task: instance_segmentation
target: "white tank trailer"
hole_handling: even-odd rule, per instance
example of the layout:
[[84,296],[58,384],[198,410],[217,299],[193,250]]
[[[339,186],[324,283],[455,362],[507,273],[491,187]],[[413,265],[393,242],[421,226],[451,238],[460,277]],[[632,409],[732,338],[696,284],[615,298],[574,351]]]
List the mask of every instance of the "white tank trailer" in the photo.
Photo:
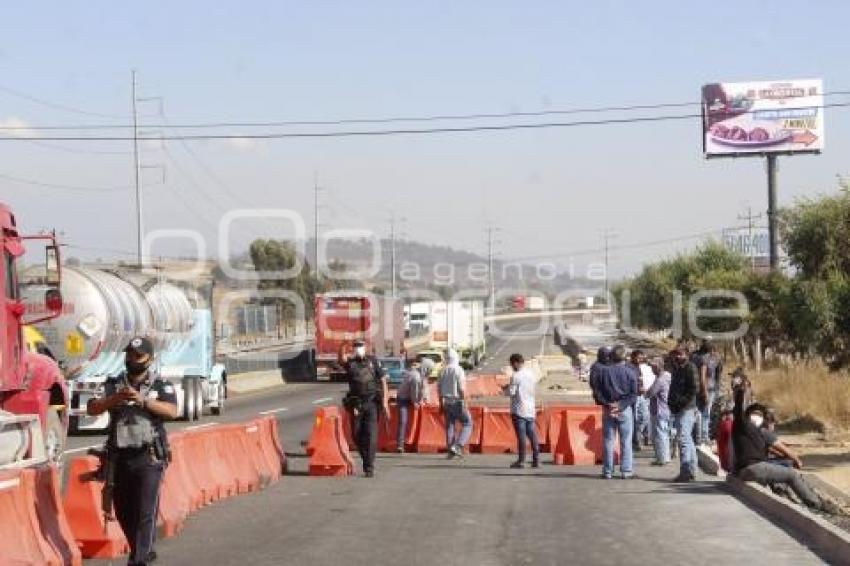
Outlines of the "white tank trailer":
[[[61,290],[65,303],[62,316],[36,325],[63,369],[72,395],[70,415],[70,432],[103,430],[109,425],[108,413],[93,418],[86,415],[86,405],[89,399],[103,395],[103,384],[107,378],[121,373],[124,368],[124,350],[132,337],[138,335],[147,336],[154,342],[156,353],[153,368],[174,385],[182,418],[186,420],[197,420],[207,411],[217,415],[223,410],[226,397],[226,376],[223,365],[214,363],[214,326],[210,306],[202,304],[198,297],[157,276],[148,276],[126,269],[109,270],[78,267],[63,267]],[[40,300],[36,289],[32,301]]]

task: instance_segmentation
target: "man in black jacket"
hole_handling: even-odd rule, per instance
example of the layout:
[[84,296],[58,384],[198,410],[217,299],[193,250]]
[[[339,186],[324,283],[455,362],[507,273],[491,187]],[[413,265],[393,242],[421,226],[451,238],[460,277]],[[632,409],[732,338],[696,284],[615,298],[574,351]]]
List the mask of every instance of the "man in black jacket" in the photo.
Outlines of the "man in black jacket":
[[697,419],[697,407],[700,388],[699,374],[695,365],[688,360],[687,352],[684,348],[680,347],[670,352],[673,364],[671,375],[671,382],[668,397],[668,405],[675,421],[675,425],[678,435],[678,442],[680,462],[680,474],[672,481],[681,482],[690,482],[696,478],[697,462],[696,448],[692,433]]

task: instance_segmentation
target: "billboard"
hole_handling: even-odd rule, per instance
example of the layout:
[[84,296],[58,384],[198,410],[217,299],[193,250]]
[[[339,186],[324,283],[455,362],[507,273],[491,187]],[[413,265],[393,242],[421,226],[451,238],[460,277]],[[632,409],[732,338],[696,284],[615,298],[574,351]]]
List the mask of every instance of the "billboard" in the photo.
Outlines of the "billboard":
[[769,258],[769,236],[767,228],[755,227],[752,229],[745,227],[743,228],[729,228],[723,230],[723,243],[726,248],[730,250],[746,257],[761,258]]
[[824,136],[823,83],[819,78],[771,82],[723,83],[706,84],[702,89],[703,149],[706,157],[737,156],[752,154],[761,155],[769,153],[816,153],[822,151]]

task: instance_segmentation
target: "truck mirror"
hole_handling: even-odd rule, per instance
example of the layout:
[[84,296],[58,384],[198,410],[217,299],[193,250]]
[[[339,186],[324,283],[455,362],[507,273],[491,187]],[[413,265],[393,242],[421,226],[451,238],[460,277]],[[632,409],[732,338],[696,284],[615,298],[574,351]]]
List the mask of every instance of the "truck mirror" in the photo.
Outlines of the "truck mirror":
[[61,311],[63,307],[63,298],[59,289],[48,289],[45,294],[45,305],[47,310],[52,313],[57,313]]
[[60,258],[59,249],[56,244],[45,246],[45,282],[48,286],[57,287],[60,285]]

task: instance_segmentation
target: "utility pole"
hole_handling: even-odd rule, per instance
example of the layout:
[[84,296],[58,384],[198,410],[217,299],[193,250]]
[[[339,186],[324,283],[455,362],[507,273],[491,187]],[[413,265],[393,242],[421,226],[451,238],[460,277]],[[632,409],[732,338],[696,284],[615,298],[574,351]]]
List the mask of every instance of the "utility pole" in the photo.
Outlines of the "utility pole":
[[391,263],[391,296],[395,298],[397,294],[396,281],[396,247],[395,224],[395,216],[393,215],[390,221],[390,235],[391,255],[390,259]]
[[609,248],[610,240],[617,236],[607,227],[603,232],[603,239],[605,279],[604,278],[605,292],[605,298],[607,304],[609,301]]
[[489,307],[491,313],[495,313],[496,308],[495,303],[496,293],[494,267],[494,233],[498,232],[498,229],[488,225],[487,232],[487,243],[489,286]]
[[319,198],[320,188],[318,184],[318,176],[317,172],[314,172],[314,250],[315,254],[314,259],[314,270],[318,279],[320,273],[319,266],[319,229],[320,225],[319,214]]
[[753,230],[754,226],[753,221],[761,218],[763,214],[758,214],[754,215],[752,212],[752,207],[748,206],[746,215],[739,215],[738,220],[747,220],[748,224],[748,244],[750,255],[751,270],[755,270],[755,258],[753,242]]
[[136,204],[137,252],[137,263],[141,266],[143,262],[142,252],[143,238],[143,224],[142,201],[140,182],[140,173],[141,167],[138,148],[138,124],[137,101],[136,91],[137,85],[136,70],[131,70],[131,102],[133,129],[133,150],[134,172],[134,180]]
[[771,271],[776,271],[779,265],[778,250],[777,217],[777,156],[774,154],[768,154],[766,158],[767,162],[768,192],[768,208],[767,212],[769,239],[769,252],[770,254],[769,263]]

